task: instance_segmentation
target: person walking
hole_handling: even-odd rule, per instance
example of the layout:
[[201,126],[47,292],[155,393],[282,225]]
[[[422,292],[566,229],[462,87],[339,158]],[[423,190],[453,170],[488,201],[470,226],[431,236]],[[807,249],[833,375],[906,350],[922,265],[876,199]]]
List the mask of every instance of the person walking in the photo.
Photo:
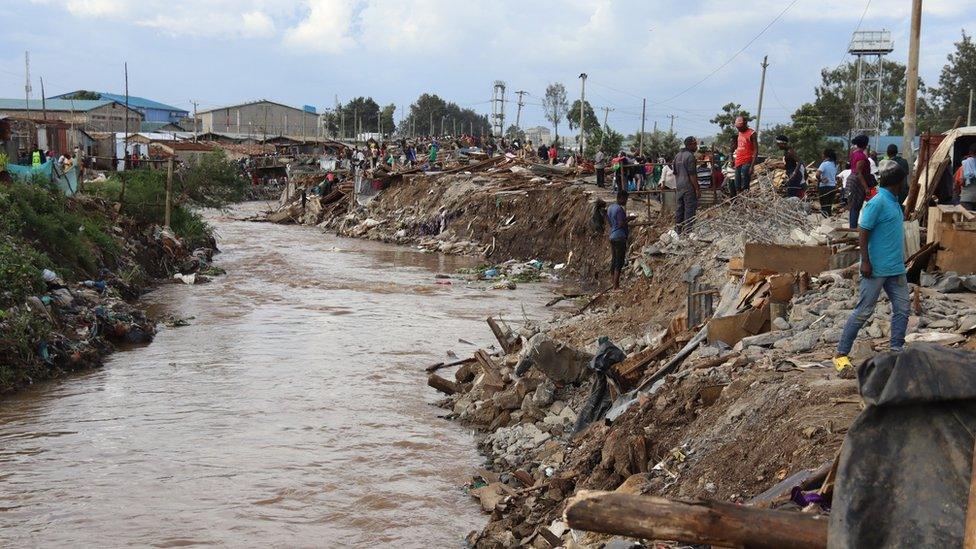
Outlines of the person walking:
[[857,305],[844,327],[833,362],[838,373],[843,377],[852,377],[854,372],[849,355],[859,331],[872,315],[883,288],[891,303],[890,350],[901,351],[904,345],[909,313],[909,287],[907,282],[904,249],[904,233],[902,209],[897,198],[904,175],[899,165],[891,163],[881,174],[881,188],[876,196],[864,206],[859,228],[859,243],[861,252],[859,298]]
[[605,187],[605,156],[602,150],[598,150],[594,158],[594,165],[596,173],[596,185],[601,188]]
[[858,228],[858,221],[861,210],[867,199],[871,197],[876,181],[871,172],[871,166],[866,151],[870,139],[865,135],[861,134],[852,139],[853,149],[850,154],[850,159],[849,163],[851,170],[847,183],[849,218],[849,225],[852,230]]
[[626,208],[628,194],[626,190],[620,189],[616,195],[616,202],[607,208],[607,215],[610,227],[611,267],[611,273],[613,289],[619,289],[621,273],[625,263],[629,230]]
[[730,185],[731,196],[735,197],[739,192],[743,192],[749,189],[752,171],[758,155],[758,139],[754,130],[748,127],[748,123],[743,115],[735,118],[735,126],[738,132],[737,137],[737,144],[734,156],[735,177],[732,185]]
[[821,207],[821,213],[826,217],[830,217],[833,212],[833,206],[836,201],[837,175],[836,152],[832,149],[828,148],[823,151],[822,156],[823,159],[817,170],[816,175],[818,183],[818,196]]
[[697,162],[695,154],[698,148],[698,143],[695,137],[690,136],[685,138],[684,143],[685,147],[676,156],[674,160],[674,167],[677,203],[676,208],[676,221],[675,230],[679,235],[687,233],[692,230],[698,206],[698,202],[701,195],[697,172]]

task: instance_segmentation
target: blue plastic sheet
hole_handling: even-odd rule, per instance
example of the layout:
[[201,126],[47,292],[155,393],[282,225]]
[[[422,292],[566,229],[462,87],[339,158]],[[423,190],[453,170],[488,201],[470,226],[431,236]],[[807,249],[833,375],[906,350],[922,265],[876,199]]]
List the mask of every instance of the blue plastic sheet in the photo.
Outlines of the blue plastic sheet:
[[48,181],[54,182],[61,191],[68,196],[72,196],[77,192],[78,186],[78,174],[79,170],[77,164],[64,172],[57,170],[54,159],[50,159],[44,163],[37,166],[26,166],[15,164],[7,164],[7,170],[11,175],[14,178],[29,182],[36,177],[44,178]]

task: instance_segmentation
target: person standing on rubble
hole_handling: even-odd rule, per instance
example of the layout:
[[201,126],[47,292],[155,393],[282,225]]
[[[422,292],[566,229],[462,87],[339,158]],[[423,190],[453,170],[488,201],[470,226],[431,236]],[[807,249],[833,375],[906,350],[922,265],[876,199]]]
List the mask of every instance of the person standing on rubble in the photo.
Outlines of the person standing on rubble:
[[598,150],[594,158],[594,166],[596,173],[596,185],[601,188],[605,187],[605,156],[602,150]]
[[548,156],[548,161],[550,165],[555,165],[558,152],[555,141],[553,142],[547,152]]
[[858,228],[858,221],[861,210],[867,198],[871,196],[872,189],[877,185],[875,179],[871,172],[871,166],[866,151],[870,139],[865,135],[861,134],[852,139],[853,149],[850,155],[849,163],[851,170],[847,183],[849,218],[849,225],[852,230]]
[[678,153],[674,160],[674,166],[677,202],[675,215],[676,221],[675,231],[680,235],[690,232],[693,227],[694,219],[696,215],[701,192],[698,180],[696,153],[699,145],[695,137],[689,136],[684,139],[685,148]]
[[795,149],[791,146],[789,137],[785,135],[779,135],[776,139],[776,145],[784,154],[783,162],[787,176],[786,186],[787,196],[790,197],[802,198],[806,185],[802,163],[798,159]]
[[828,217],[832,215],[832,208],[836,200],[837,184],[837,163],[836,152],[832,149],[827,148],[823,152],[823,159],[817,170],[816,175],[818,183],[818,196],[821,207],[821,211],[824,216]]
[[902,207],[897,198],[905,175],[897,164],[889,163],[881,174],[881,188],[876,196],[865,205],[860,221],[859,240],[861,258],[860,269],[861,277],[858,303],[845,325],[833,363],[841,377],[850,377],[854,374],[849,354],[859,331],[872,315],[882,288],[890,299],[892,312],[890,334],[890,350],[900,352],[904,346],[909,314],[909,288],[907,280],[904,252],[904,233]]
[[901,183],[901,192],[898,197],[900,203],[904,203],[908,195],[908,183],[907,179],[910,172],[908,162],[899,153],[897,145],[893,143],[887,146],[886,151],[886,156],[885,160],[891,161],[897,163],[904,175],[904,179]]
[[735,126],[738,132],[734,157],[735,177],[732,185],[730,185],[731,197],[735,197],[739,192],[743,192],[749,189],[752,171],[758,157],[758,139],[754,130],[749,127],[745,117],[740,115],[735,120]]
[[610,227],[611,265],[611,271],[613,290],[619,289],[620,276],[625,263],[629,230],[627,214],[625,209],[628,199],[628,192],[621,188],[616,194],[616,203],[607,208],[607,215]]

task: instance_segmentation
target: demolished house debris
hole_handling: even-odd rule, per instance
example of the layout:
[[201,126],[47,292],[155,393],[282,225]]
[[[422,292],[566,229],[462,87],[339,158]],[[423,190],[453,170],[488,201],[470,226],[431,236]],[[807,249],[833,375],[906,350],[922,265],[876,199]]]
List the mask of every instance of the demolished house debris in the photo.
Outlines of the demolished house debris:
[[[600,546],[614,535],[733,546],[824,547],[834,481],[832,468],[847,430],[863,407],[855,383],[835,377],[829,363],[845,322],[857,303],[857,234],[840,218],[825,218],[805,201],[780,197],[769,175],[759,174],[752,190],[700,212],[693,234],[681,237],[671,231],[666,206],[653,199],[636,207],[636,231],[629,250],[631,288],[620,293],[596,292],[605,263],[604,227],[591,221],[610,197],[575,177],[551,173],[543,177],[512,159],[500,159],[490,166],[444,174],[407,174],[363,206],[339,199],[334,214],[325,213],[307,221],[339,234],[414,245],[427,250],[499,258],[535,257],[558,264],[590,290],[566,293],[580,298],[579,307],[557,313],[552,320],[519,325],[493,318],[489,325],[499,344],[452,363],[432,365],[427,382],[446,397],[438,403],[454,418],[477,428],[487,467],[473,474],[468,490],[490,516],[488,525],[467,538],[476,547],[547,547]],[[908,341],[976,348],[971,272],[939,270],[957,254],[931,240],[938,231],[968,231],[968,215],[943,207],[922,225],[908,221],[905,246],[914,289]],[[883,301],[851,354],[862,361],[886,350],[888,303]],[[626,515],[637,508],[646,510],[646,520]],[[706,501],[690,507],[673,499]]]

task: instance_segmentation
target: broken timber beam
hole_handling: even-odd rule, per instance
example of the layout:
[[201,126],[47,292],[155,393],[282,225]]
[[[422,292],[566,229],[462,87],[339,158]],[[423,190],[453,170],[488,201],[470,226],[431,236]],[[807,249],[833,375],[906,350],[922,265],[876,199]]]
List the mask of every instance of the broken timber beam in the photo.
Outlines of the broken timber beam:
[[446,368],[457,366],[474,362],[477,360],[473,357],[467,357],[469,358],[460,359],[450,362],[445,363],[443,362],[436,363],[426,367],[425,370],[427,372],[434,372],[441,369]]
[[583,491],[569,502],[563,516],[570,528],[650,540],[672,540],[685,543],[708,544],[724,547],[747,547],[753,549],[825,549],[827,542],[828,522],[825,518],[797,512],[758,509],[720,502],[686,502],[657,497],[608,492]]
[[431,387],[439,391],[448,395],[452,395],[461,391],[460,385],[436,374],[432,373],[429,374],[427,383]]
[[510,336],[512,330],[502,328],[494,318],[488,317],[486,321],[505,354],[510,354],[518,351],[521,345],[519,340],[513,341]]

